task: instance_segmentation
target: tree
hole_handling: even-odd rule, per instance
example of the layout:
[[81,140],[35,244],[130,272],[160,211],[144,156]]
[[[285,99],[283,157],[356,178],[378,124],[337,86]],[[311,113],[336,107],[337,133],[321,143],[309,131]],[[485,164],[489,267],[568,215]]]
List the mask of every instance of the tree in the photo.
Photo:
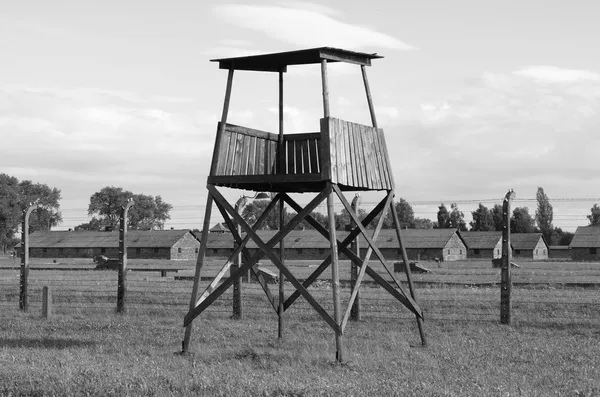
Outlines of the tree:
[[474,221],[470,221],[471,231],[492,231],[496,230],[495,225],[493,214],[489,210],[486,206],[479,202],[479,206],[476,210],[471,212],[473,220]]
[[502,231],[503,227],[503,206],[498,204],[495,204],[491,211],[490,210],[493,219],[494,227],[495,228],[491,230]]
[[453,228],[459,229],[461,231],[466,231],[467,229],[466,224],[464,220],[464,216],[463,212],[459,210],[458,206],[456,203],[452,203],[451,205],[450,222],[450,227]]
[[429,229],[433,228],[433,223],[430,219],[424,218],[414,218],[413,228],[418,229]]
[[572,238],[573,240],[574,233],[570,232],[563,231],[561,228],[555,227],[552,234],[551,240],[548,244],[555,245],[570,245]]
[[59,200],[61,199],[61,191],[56,188],[50,188],[47,184],[34,183],[28,180],[23,180],[19,185],[22,204],[21,208],[24,210],[28,207],[29,203],[34,203],[36,207],[30,216],[29,227],[29,233],[39,230],[48,231],[62,222],[62,216],[59,210],[60,208]]
[[76,229],[84,229],[88,227],[108,227],[117,228],[119,223],[121,208],[126,205],[129,200],[134,200],[134,205],[128,210],[128,228],[136,230],[144,230],[163,229],[165,221],[171,218],[169,213],[173,206],[162,200],[161,196],[154,197],[150,195],[139,194],[135,194],[120,187],[108,186],[95,193],[90,198],[90,203],[88,207],[88,215],[93,217],[89,223],[77,226]]
[[[251,225],[255,223],[270,203],[270,200],[254,200],[247,203],[243,208],[241,212],[241,215],[244,220]],[[266,230],[278,230],[280,226],[279,205],[276,205],[274,209],[270,212],[265,220],[259,229]],[[288,213],[287,209],[284,205],[284,223],[286,224],[296,215],[293,213]],[[305,228],[308,223],[303,224],[301,223],[296,227],[296,231]],[[326,216],[324,221],[328,222],[328,218]]]
[[444,204],[445,203],[441,203],[441,204],[438,208],[437,218],[437,222],[438,223],[434,224],[434,228],[451,228],[450,214]]
[[535,222],[531,216],[527,207],[518,207],[514,209],[513,214],[510,221],[511,223],[511,233],[532,233],[536,231],[534,226]]
[[600,226],[600,208],[598,204],[594,204],[594,205],[591,209],[591,214],[587,216],[588,219],[590,223],[590,226]]
[[19,182],[17,178],[1,173],[0,176],[0,249],[4,252],[7,246],[13,242],[20,228],[23,211],[32,203],[36,205],[36,209],[30,216],[30,226],[28,232],[31,233],[37,230],[47,230],[61,223],[62,219],[59,201],[61,197],[60,189],[52,188],[45,184],[36,183],[26,180]]
[[[395,204],[395,208],[397,213],[401,229],[410,228],[414,228],[414,212],[411,205],[404,199],[400,198]],[[382,228],[387,229],[394,227],[392,211],[388,211],[382,225]],[[374,228],[378,224],[381,214],[378,214],[369,225],[369,227]]]
[[[351,224],[351,218],[349,213],[344,207],[340,213],[335,215],[336,225],[336,230],[345,230],[347,225]],[[358,218],[362,221],[367,215],[366,211],[362,208],[358,208]]]
[[545,193],[542,187],[538,187],[536,195],[537,203],[537,208],[535,216],[535,220],[539,229],[542,233],[546,239],[550,243],[553,232],[553,208],[549,201],[548,197]]

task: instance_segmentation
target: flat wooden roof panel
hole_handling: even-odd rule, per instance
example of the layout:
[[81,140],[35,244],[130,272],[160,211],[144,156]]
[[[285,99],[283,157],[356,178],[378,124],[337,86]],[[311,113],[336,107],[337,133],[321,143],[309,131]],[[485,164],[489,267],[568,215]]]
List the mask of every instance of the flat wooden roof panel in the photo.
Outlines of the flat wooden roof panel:
[[276,53],[230,58],[214,59],[211,62],[218,62],[221,69],[227,69],[274,72],[279,71],[287,72],[287,66],[292,65],[320,64],[322,59],[326,59],[330,62],[345,62],[368,66],[371,66],[371,59],[384,58],[376,53],[370,54],[329,47],[317,48],[277,53]]

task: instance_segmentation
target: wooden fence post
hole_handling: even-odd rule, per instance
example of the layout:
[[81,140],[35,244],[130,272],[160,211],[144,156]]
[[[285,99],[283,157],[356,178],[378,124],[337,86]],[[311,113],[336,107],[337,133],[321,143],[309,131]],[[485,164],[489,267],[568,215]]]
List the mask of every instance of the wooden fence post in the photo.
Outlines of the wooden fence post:
[[44,318],[48,318],[52,316],[52,296],[50,287],[46,286],[43,287],[42,302],[42,317]]
[[511,202],[515,195],[514,191],[511,188],[507,193],[503,201],[503,211],[502,248],[501,277],[501,298],[500,307],[501,311],[500,316],[500,320],[502,324],[511,324],[511,294],[512,288],[511,269],[512,253],[510,239],[510,218]]
[[127,255],[127,244],[126,240],[127,234],[127,217],[128,209],[133,205],[133,201],[129,200],[126,205],[121,207],[119,234],[119,249],[120,259],[118,271],[117,309],[117,313],[126,313],[126,289]]
[[[360,292],[358,292],[355,299],[351,309],[351,320],[361,320],[361,311]],[[351,290],[354,291],[356,285],[358,274],[358,266],[357,262],[353,260],[351,264]],[[357,257],[361,258],[360,251],[359,237],[357,235],[356,238],[352,241],[351,246],[351,251],[356,253]],[[358,206],[361,201],[360,195],[357,193],[354,198],[351,204],[353,212],[358,216]],[[349,229],[352,230],[356,225],[352,217]]]
[[29,265],[29,234],[28,230],[29,226],[29,218],[31,213],[35,208],[34,204],[29,204],[28,208],[23,211],[22,229],[21,248],[21,259],[20,280],[20,284],[19,307],[21,311],[28,311],[29,306],[28,303],[28,287]]

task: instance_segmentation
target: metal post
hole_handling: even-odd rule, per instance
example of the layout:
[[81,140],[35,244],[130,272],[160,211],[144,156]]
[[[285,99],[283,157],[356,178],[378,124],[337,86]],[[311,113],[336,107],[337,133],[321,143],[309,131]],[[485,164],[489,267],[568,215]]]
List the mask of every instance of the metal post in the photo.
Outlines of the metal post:
[[117,307],[117,313],[125,313],[126,309],[125,305],[126,301],[126,289],[127,255],[127,244],[126,240],[127,234],[127,216],[129,208],[133,205],[133,201],[129,200],[126,205],[121,207],[119,234],[119,251],[120,257],[118,273]]
[[512,288],[511,269],[512,253],[510,243],[510,221],[511,201],[516,196],[512,188],[507,193],[503,201],[503,218],[502,241],[501,289],[500,319],[502,324],[511,324],[511,294]]
[[[353,304],[351,308],[351,314],[350,318],[353,320],[361,320],[361,312],[360,291],[358,291],[355,299]],[[358,264],[354,259],[351,264],[351,288],[353,292],[355,288],[358,276]],[[356,253],[357,257],[361,258],[360,251],[360,247],[358,234],[351,244],[351,250]],[[358,216],[358,206],[361,200],[360,195],[357,193],[354,198],[351,205],[354,213]],[[356,226],[356,224],[351,216],[350,223],[350,230],[354,229]]]
[[28,287],[29,265],[29,218],[32,212],[35,208],[34,204],[30,204],[27,209],[23,211],[22,229],[21,250],[21,261],[20,284],[20,292],[19,307],[21,311],[28,311]]

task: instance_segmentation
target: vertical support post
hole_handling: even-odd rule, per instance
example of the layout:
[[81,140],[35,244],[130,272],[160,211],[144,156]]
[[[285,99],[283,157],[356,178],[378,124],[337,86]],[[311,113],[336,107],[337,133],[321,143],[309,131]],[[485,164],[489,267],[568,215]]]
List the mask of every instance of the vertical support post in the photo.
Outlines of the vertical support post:
[[327,68],[327,60],[322,58],[321,63],[322,86],[323,103],[324,113],[324,118],[330,117],[329,100],[329,91],[328,87]]
[[127,285],[126,281],[127,271],[127,244],[126,240],[127,236],[127,216],[129,208],[133,205],[133,201],[129,200],[126,205],[121,207],[119,234],[119,251],[120,257],[118,273],[117,307],[117,313],[125,313],[126,309],[125,305],[126,303]]
[[[284,321],[284,310],[285,312],[284,304],[285,300],[284,279],[285,277],[283,273],[280,268],[279,275],[278,314],[278,338],[281,339],[283,338]],[[285,201],[282,198],[279,202],[279,230],[281,231],[284,227],[284,208]],[[285,249],[284,238],[279,243],[279,257],[282,263],[285,267]]]
[[[361,320],[361,312],[360,291],[358,291],[355,299],[353,304],[351,308],[351,314],[350,318],[357,321]],[[356,287],[357,280],[358,276],[358,263],[354,260],[352,260],[351,267],[351,288],[353,292]],[[356,253],[357,257],[360,258],[360,249],[359,236],[357,235],[351,244],[351,250]],[[351,204],[353,212],[358,216],[358,206],[361,200],[360,196],[357,192]],[[351,230],[355,228],[356,224],[352,217],[351,219],[350,228]]]
[[378,128],[375,112],[369,85],[365,65],[361,65],[361,70],[364,84],[366,93],[367,100],[373,127]]
[[510,239],[510,221],[511,201],[515,198],[515,193],[513,189],[510,189],[505,196],[503,203],[503,211],[502,248],[501,276],[500,311],[500,320],[502,324],[511,324],[511,311],[512,307],[511,300],[512,285],[511,270],[512,253]]
[[[410,293],[413,300],[416,302],[417,298],[412,278],[412,274],[411,272],[410,265],[405,247],[402,240],[401,230],[401,226],[399,220],[398,214],[393,200],[390,204],[390,208],[391,212],[402,257],[404,264],[405,273],[406,275]],[[419,332],[422,344],[423,347],[427,345],[426,337],[423,328],[422,319],[416,314],[416,319]],[[394,192],[390,190],[389,194],[394,194]]]
[[[243,317],[242,286],[242,279],[239,278],[233,282],[233,319],[242,319]],[[242,262],[242,255],[240,251],[234,258],[233,264],[230,269],[230,275],[236,272],[241,266]],[[246,197],[242,196],[235,204],[234,208],[237,213],[239,213],[246,203]],[[241,235],[241,228],[234,218],[233,222],[236,228],[238,235]],[[234,238],[234,249],[237,248],[237,243]],[[248,278],[250,278],[250,274],[248,273]]]
[[227,122],[228,112],[230,103],[234,70],[233,68],[229,69],[229,70],[224,101],[224,104],[219,129],[218,129],[214,147],[211,165],[210,175],[216,175],[216,169],[218,162],[218,155],[220,148],[220,137],[222,136],[225,126]]
[[20,286],[19,307],[21,311],[28,311],[29,306],[28,303],[28,287],[29,265],[29,218],[35,207],[34,205],[30,203],[27,209],[23,211],[22,229],[21,248],[21,258],[20,281]]
[[[203,224],[200,249],[197,260],[193,285],[189,306],[190,310],[196,307],[198,295],[199,284],[201,276],[201,271],[204,262],[207,245],[208,235],[210,227],[210,221],[213,202],[213,197],[211,193],[208,193]],[[182,353],[187,353],[189,350],[189,345],[193,328],[193,322],[190,322],[187,326],[185,332],[184,339],[182,342]]]
[[277,173],[281,174],[285,172],[286,166],[286,151],[284,145],[284,114],[283,91],[283,71],[279,69],[279,127],[278,146],[277,169]]
[[43,287],[42,302],[42,317],[44,318],[48,318],[52,316],[52,296],[50,287],[46,286]]
[[334,316],[334,322],[340,326],[335,332],[336,346],[336,360],[340,363],[344,361],[344,356],[341,325],[341,310],[339,284],[339,265],[337,243],[334,206],[334,193],[331,189],[331,182],[329,183],[330,191],[327,197],[327,203],[330,239],[331,260],[332,282]]

